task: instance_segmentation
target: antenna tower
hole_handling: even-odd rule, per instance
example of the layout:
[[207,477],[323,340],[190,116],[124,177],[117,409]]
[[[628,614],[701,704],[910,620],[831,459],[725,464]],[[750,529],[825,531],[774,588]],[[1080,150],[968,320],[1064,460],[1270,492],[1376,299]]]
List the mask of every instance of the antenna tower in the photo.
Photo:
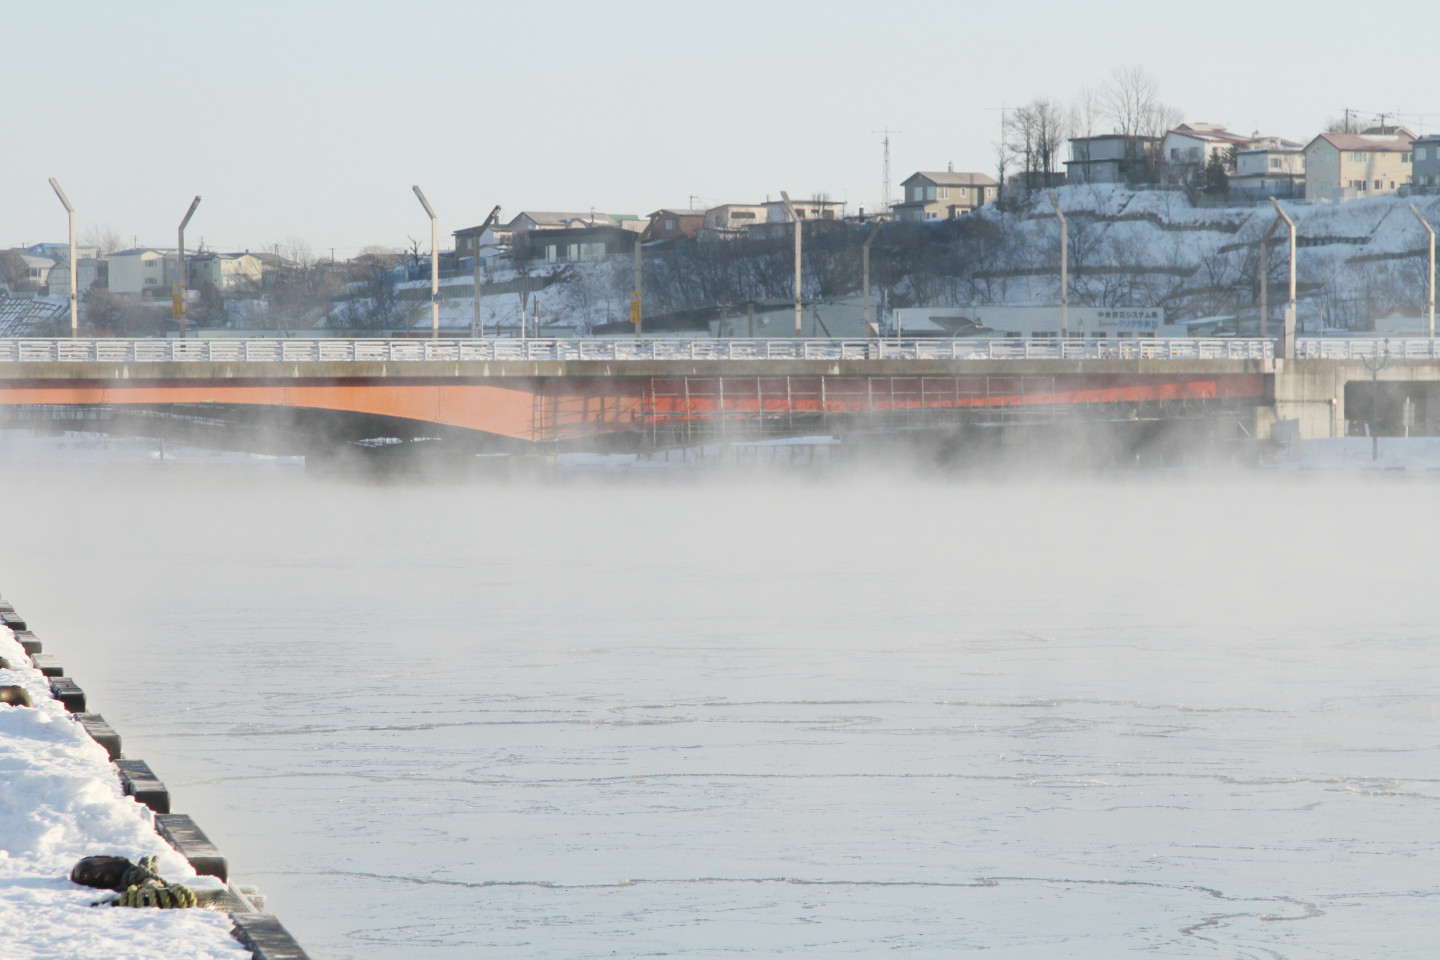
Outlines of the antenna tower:
[[891,131],[887,128],[880,131],[872,131],[872,133],[883,133],[883,157],[882,208],[887,215],[891,210],[892,203],[891,188],[890,137],[891,133],[900,133],[904,131]]

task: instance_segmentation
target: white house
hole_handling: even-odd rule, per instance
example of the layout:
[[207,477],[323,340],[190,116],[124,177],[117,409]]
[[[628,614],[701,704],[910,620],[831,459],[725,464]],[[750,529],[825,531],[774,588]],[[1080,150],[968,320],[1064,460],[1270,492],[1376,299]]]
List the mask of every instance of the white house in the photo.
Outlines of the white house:
[[1255,147],[1239,150],[1236,154],[1236,169],[1230,180],[1230,190],[1253,197],[1267,197],[1303,199],[1305,189],[1305,153],[1300,144],[1286,140],[1278,147]]
[[148,292],[161,292],[171,282],[170,278],[175,274],[175,256],[153,248],[136,248],[112,254],[109,260],[109,288],[113,293],[138,295]]
[[206,285],[213,285],[222,293],[245,288],[259,289],[263,274],[263,265],[259,258],[248,253],[236,254],[202,253],[187,258],[188,288],[201,291]]
[[[842,203],[821,198],[792,199],[791,203],[799,219],[804,220],[835,220],[841,218]],[[769,223],[782,223],[790,220],[783,200],[771,200],[767,198],[764,207],[766,213],[765,221]]]
[[705,213],[700,235],[702,239],[732,239],[745,236],[750,227],[766,221],[767,211],[765,205],[730,203],[710,208]]

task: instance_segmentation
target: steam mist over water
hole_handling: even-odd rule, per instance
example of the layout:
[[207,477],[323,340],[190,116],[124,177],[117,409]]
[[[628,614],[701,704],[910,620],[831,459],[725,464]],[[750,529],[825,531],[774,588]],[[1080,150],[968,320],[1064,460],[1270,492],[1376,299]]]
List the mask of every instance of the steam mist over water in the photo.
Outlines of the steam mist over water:
[[1440,484],[1220,474],[1008,482],[847,474],[814,481],[774,474],[695,482],[376,485],[247,468],[104,468],[15,468],[0,477],[1,586],[110,721],[224,851],[239,882],[259,884],[274,911],[317,960],[491,956],[511,958],[946,955],[985,947],[993,957],[1108,957],[1138,949],[1178,957],[1409,957],[1426,953],[1436,898],[1437,688],[1432,564],[1440,537]]

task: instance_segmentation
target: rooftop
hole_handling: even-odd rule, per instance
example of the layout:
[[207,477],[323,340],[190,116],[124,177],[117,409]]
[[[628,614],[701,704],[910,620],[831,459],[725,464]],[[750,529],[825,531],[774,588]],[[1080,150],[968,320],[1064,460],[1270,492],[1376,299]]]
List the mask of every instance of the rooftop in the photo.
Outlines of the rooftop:
[[965,186],[976,185],[995,186],[999,183],[987,174],[974,172],[938,171],[918,171],[902,182],[902,186],[909,184],[914,179],[922,177],[940,186]]
[[1411,148],[1412,138],[1402,135],[1321,133],[1314,140],[1324,140],[1339,150],[1358,152],[1408,152]]

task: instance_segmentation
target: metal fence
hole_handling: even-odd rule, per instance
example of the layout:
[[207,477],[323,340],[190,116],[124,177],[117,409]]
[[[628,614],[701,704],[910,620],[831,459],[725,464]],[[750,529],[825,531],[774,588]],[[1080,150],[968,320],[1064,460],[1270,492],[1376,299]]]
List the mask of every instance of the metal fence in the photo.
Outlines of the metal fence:
[[[1045,338],[963,339],[721,339],[711,338],[595,339],[224,339],[0,339],[0,362],[244,362],[445,361],[794,360],[1183,359],[1265,359],[1274,357],[1273,341],[1258,339],[1133,339],[1097,340]],[[1329,342],[1301,341],[1304,356],[1331,356]],[[1420,344],[1432,351],[1432,341],[1388,341],[1393,344]],[[1433,356],[1406,352],[1403,356]]]
[[1403,359],[1434,359],[1440,356],[1439,340],[1425,338],[1344,338],[1324,339],[1297,339],[1296,357],[1303,359],[1329,359],[1342,360],[1384,357]]

